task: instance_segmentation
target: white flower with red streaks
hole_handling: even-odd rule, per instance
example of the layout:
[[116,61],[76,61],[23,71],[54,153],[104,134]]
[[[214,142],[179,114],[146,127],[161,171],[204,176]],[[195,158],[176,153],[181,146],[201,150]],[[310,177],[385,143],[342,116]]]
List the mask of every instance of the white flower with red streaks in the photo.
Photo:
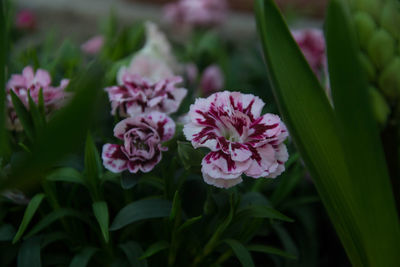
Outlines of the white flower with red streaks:
[[127,170],[132,173],[137,173],[138,171],[147,172],[151,171],[160,161],[162,157],[162,152],[168,149],[162,146],[162,142],[170,140],[173,136],[175,132],[175,124],[171,118],[164,114],[156,111],[151,113],[125,119],[119,122],[114,129],[114,135],[124,143],[122,145],[114,144],[106,144],[103,146],[102,157],[103,163],[105,167],[112,172],[117,173]]
[[212,151],[202,159],[202,171],[205,182],[220,187],[227,188],[242,182],[242,174],[255,178],[263,177],[274,178],[284,171],[284,164],[289,157],[284,142],[288,135],[286,127],[277,115],[271,114],[260,115],[265,102],[258,97],[248,94],[224,91],[212,95],[207,98],[200,98],[190,107],[189,116],[190,122],[184,126],[184,134],[195,148],[206,147]]
[[111,115],[115,115],[118,110],[119,115],[123,117],[132,116],[153,111],[159,111],[168,114],[176,112],[187,92],[186,88],[179,88],[175,85],[182,82],[182,78],[178,76],[161,80],[155,83],[145,78],[132,74],[126,73],[123,78],[123,84],[118,86],[109,87],[105,89],[107,91],[112,107]]
[[8,119],[7,125],[10,129],[17,130],[22,130],[20,123],[13,106],[10,92],[13,91],[23,103],[28,110],[29,108],[28,93],[32,98],[37,105],[41,89],[42,90],[45,109],[47,116],[53,111],[58,109],[62,106],[69,95],[65,90],[69,83],[69,79],[63,79],[58,87],[51,86],[51,78],[49,73],[45,70],[39,68],[35,73],[32,67],[28,66],[23,69],[22,74],[13,74],[8,82],[6,86]]

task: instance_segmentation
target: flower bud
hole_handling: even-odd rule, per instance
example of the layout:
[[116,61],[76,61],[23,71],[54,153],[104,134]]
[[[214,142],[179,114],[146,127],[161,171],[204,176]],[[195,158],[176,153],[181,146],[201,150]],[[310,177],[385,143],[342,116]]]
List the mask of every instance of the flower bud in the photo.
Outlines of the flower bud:
[[357,30],[358,37],[359,37],[360,44],[365,50],[367,47],[368,41],[370,40],[372,35],[376,29],[377,27],[376,23],[370,15],[364,12],[356,12],[354,16],[355,25]]
[[359,59],[362,66],[367,75],[368,81],[374,81],[376,78],[376,71],[374,66],[370,60],[363,52],[359,53]]
[[385,5],[382,11],[381,18],[380,22],[382,27],[388,31],[395,39],[399,40],[400,38],[400,2],[390,1],[388,1]]
[[373,87],[369,87],[368,90],[374,117],[380,126],[384,126],[390,113],[390,109],[385,99],[381,93],[377,89]]
[[352,3],[354,9],[359,11],[363,11],[369,14],[377,21],[379,21],[380,16],[380,12],[382,9],[382,1],[380,0],[353,0]]
[[367,51],[373,63],[381,70],[393,57],[395,52],[395,41],[385,29],[379,29],[381,30],[375,31],[368,43]]
[[387,97],[391,99],[395,97],[400,95],[400,57],[396,57],[395,59],[391,61],[389,65],[383,70],[379,78],[379,85],[381,89]]

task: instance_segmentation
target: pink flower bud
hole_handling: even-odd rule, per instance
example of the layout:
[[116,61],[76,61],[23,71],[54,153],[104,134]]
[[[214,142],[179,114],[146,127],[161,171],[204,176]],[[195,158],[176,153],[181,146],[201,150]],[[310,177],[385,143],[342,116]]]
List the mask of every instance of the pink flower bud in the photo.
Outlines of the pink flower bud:
[[35,14],[29,10],[24,9],[24,10],[19,11],[16,15],[15,22],[16,27],[21,30],[32,30],[36,28],[37,21],[36,18]]
[[85,43],[81,45],[81,50],[85,53],[90,55],[94,55],[99,53],[102,48],[104,44],[104,37],[100,35],[96,36],[95,36],[86,41]]
[[201,80],[200,85],[202,91],[204,95],[208,95],[212,93],[216,92],[222,89],[224,84],[224,76],[219,66],[215,65],[211,65],[204,70]]

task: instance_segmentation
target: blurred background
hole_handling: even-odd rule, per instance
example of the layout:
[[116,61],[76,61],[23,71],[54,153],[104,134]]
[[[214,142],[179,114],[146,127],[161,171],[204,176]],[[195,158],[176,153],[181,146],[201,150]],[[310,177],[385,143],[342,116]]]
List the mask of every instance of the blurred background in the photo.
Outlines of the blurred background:
[[[167,3],[177,2],[172,0],[34,0],[15,0],[14,2],[17,8],[31,10],[36,16],[35,28],[39,30],[43,29],[47,30],[54,29],[59,33],[78,41],[82,41],[92,35],[94,30],[98,29],[98,22],[108,16],[111,12],[115,12],[116,16],[121,24],[128,24],[140,20],[149,20],[163,24],[163,8]],[[278,0],[276,1],[283,11],[290,23],[295,28],[314,27],[320,27],[324,12],[327,0]],[[228,17],[220,28],[221,32],[229,37],[240,39],[255,34],[255,23],[253,15],[253,0],[228,0],[230,11]]]

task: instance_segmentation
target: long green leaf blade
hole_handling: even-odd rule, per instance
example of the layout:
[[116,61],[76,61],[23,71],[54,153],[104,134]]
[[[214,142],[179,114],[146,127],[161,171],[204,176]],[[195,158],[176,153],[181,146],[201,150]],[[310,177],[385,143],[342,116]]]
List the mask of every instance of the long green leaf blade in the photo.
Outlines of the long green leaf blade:
[[31,115],[23,103],[20,99],[15,93],[15,92],[11,90],[10,93],[12,100],[13,106],[20,122],[28,138],[32,141],[33,141],[35,136],[34,131],[34,126]]
[[56,221],[65,217],[73,217],[88,223],[88,220],[84,213],[71,209],[67,209],[61,208],[59,209],[54,211],[45,216],[42,220],[38,222],[26,236],[25,238],[28,238],[40,232]]
[[75,255],[70,264],[69,267],[86,267],[88,264],[93,255],[95,254],[98,249],[97,248],[89,247],[85,247],[81,252]]
[[9,148],[8,145],[8,138],[6,128],[6,92],[5,88],[6,82],[6,67],[8,51],[8,33],[7,29],[6,16],[5,3],[2,1],[0,4],[0,157],[1,157],[7,154]]
[[110,228],[111,232],[120,229],[125,226],[140,220],[155,218],[162,218],[169,217],[171,209],[171,202],[166,200],[160,199],[143,199],[145,200],[140,200],[127,205],[117,214]]
[[20,248],[19,251],[17,259],[17,266],[20,267],[40,267],[42,266],[41,261],[41,237],[34,237],[25,241]]
[[355,196],[348,167],[345,160],[345,152],[342,139],[340,139],[336,118],[324,91],[302,55],[277,7],[272,0],[256,0],[256,7],[257,23],[263,46],[270,81],[281,112],[292,136],[313,178],[318,191],[332,221],[353,264],[359,266],[367,262],[363,242],[363,238],[360,232],[360,213]]
[[108,243],[109,239],[109,215],[107,203],[103,201],[99,201],[101,202],[96,202],[92,204],[94,214],[100,227],[103,236],[106,243]]
[[349,164],[354,188],[353,192],[357,198],[357,203],[360,210],[360,226],[363,236],[364,245],[370,266],[398,266],[400,262],[400,255],[398,251],[400,244],[400,229],[395,205],[378,128],[374,118],[369,99],[367,80],[359,61],[359,51],[354,27],[351,20],[349,12],[346,8],[344,2],[340,0],[332,0],[328,9],[326,23],[328,60],[331,85],[336,114],[341,126],[346,151],[345,158]]
[[236,240],[231,239],[228,239],[224,240],[224,242],[229,245],[241,263],[243,267],[253,267],[255,266],[252,258],[250,253],[249,252],[243,244]]
[[14,244],[21,238],[31,220],[36,212],[38,208],[45,196],[44,194],[36,194],[29,203],[25,211],[22,221],[16,234],[12,242]]

